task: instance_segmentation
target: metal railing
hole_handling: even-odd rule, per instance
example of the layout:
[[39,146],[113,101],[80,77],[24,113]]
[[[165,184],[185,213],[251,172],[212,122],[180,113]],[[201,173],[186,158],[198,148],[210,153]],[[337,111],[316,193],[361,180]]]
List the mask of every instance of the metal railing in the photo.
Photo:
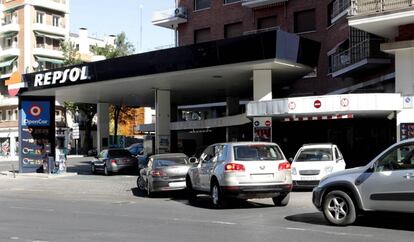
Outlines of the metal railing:
[[360,15],[373,13],[380,12],[384,12],[389,11],[409,8],[414,6],[414,0],[352,0],[351,3],[351,15]]
[[352,65],[364,59],[371,58],[385,58],[389,56],[385,53],[380,51],[380,44],[385,41],[381,39],[367,39],[363,41],[342,52],[335,54],[331,55],[331,72],[335,72]]

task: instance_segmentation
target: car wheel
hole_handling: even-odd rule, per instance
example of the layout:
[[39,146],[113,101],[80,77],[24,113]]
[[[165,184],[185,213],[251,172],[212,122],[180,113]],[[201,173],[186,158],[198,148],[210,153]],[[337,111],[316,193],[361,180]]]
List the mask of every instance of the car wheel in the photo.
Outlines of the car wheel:
[[140,191],[142,191],[146,190],[145,185],[145,181],[142,176],[139,176],[137,179],[137,186]]
[[96,168],[94,164],[91,164],[91,172],[92,174],[96,174]]
[[224,208],[226,204],[224,199],[219,185],[218,182],[214,182],[211,187],[211,194],[212,204],[214,208]]
[[104,174],[105,176],[109,176],[111,174],[106,165],[104,165]]
[[288,205],[290,198],[290,193],[286,194],[282,194],[276,197],[273,197],[272,199],[275,206],[279,206],[282,207]]
[[190,203],[192,203],[196,201],[197,195],[193,188],[192,189],[192,184],[190,179],[188,176],[186,179],[186,187],[188,199]]
[[324,199],[323,204],[323,212],[326,219],[331,223],[335,225],[343,226],[351,224],[356,220],[356,211],[355,206],[352,200],[348,194],[342,191],[335,190],[328,193]]

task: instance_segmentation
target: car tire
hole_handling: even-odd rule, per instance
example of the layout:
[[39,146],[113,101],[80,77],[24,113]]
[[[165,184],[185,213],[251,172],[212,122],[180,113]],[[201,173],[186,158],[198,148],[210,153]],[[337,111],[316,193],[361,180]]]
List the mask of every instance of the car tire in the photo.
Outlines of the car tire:
[[350,196],[346,193],[339,190],[335,190],[328,193],[325,197],[323,201],[323,205],[322,210],[325,217],[331,224],[339,226],[345,226],[353,223],[356,219],[356,211],[354,203]]
[[104,175],[107,176],[111,175],[111,173],[108,169],[106,165],[104,165]]
[[91,172],[92,174],[96,174],[96,168],[94,164],[91,164]]
[[286,193],[288,194],[280,194],[279,196],[275,197],[272,198],[273,202],[275,206],[282,207],[287,206],[290,200],[290,193]]
[[192,183],[189,177],[187,177],[186,180],[186,190],[188,199],[190,203],[194,203],[196,201],[197,197],[197,195],[195,191],[192,187]]
[[145,181],[142,176],[139,176],[137,179],[137,187],[139,191],[145,191],[146,189],[145,185]]
[[213,208],[218,208],[216,209],[225,208],[226,206],[226,202],[224,198],[220,187],[218,183],[219,182],[213,182],[211,186],[211,192],[210,194],[212,202]]

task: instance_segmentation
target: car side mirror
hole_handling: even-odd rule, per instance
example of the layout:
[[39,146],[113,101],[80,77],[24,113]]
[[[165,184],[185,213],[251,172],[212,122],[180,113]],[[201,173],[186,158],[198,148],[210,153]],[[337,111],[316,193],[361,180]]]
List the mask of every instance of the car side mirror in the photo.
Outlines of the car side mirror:
[[198,163],[198,159],[195,157],[190,157],[189,160],[190,163],[193,164],[197,164]]

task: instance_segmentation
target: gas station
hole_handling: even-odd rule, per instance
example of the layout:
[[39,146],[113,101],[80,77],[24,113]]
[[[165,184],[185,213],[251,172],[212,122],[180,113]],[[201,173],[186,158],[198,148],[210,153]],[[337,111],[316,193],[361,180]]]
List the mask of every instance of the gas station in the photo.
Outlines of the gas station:
[[[387,122],[386,116],[403,108],[400,94],[390,94],[391,102],[386,101],[383,96],[375,96],[364,99],[358,96],[348,95],[288,98],[274,99],[282,86],[313,71],[318,62],[320,43],[281,31],[271,31],[257,34],[173,48],[39,72],[25,74],[18,78],[6,81],[7,89],[19,96],[19,118],[20,172],[35,172],[44,160],[45,152],[54,157],[55,136],[54,115],[55,101],[63,102],[67,101],[97,104],[97,151],[108,148],[109,132],[109,121],[108,108],[110,104],[121,104],[138,107],[156,107],[156,123],[142,126],[138,127],[142,132],[155,131],[155,153],[176,152],[182,146],[191,146],[194,152],[196,147],[217,142],[252,140],[272,141],[281,144],[282,149],[298,149],[297,145],[306,142],[332,142],[331,136],[323,135],[316,139],[312,139],[317,122],[318,129],[324,129],[324,124],[320,124],[326,115],[332,120],[341,119],[354,122],[356,117],[380,117],[392,131],[384,133],[387,138],[377,146],[393,141],[395,132],[395,122]],[[207,104],[202,107],[213,107],[218,103],[222,103],[221,108],[215,108],[215,116],[208,113],[203,119],[193,120],[183,120],[178,114],[180,107]],[[308,130],[298,129],[298,121],[311,120],[315,120]],[[376,106],[355,107],[355,103],[376,103]],[[348,142],[353,136],[348,132],[340,143]],[[340,130],[340,126],[334,125],[330,133]],[[195,140],[191,145],[187,140]],[[309,109],[309,102],[314,107]]]

